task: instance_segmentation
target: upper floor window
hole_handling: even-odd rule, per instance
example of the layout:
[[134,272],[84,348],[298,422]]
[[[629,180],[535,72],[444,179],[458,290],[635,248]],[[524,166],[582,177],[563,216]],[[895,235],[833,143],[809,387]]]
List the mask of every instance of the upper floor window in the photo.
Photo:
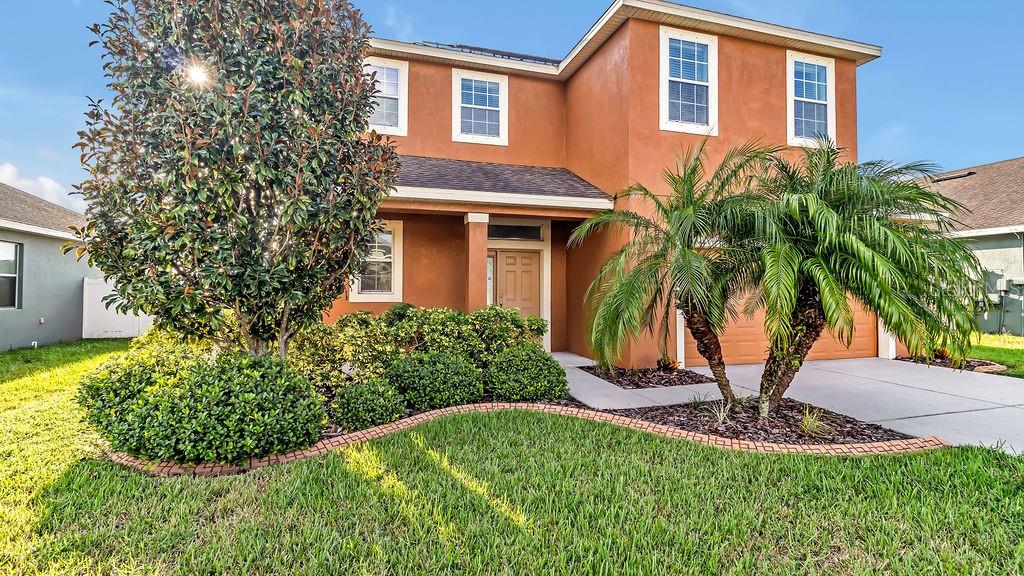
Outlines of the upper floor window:
[[717,136],[718,102],[717,37],[665,27],[661,27],[660,90],[661,130],[667,130]]
[[835,93],[834,60],[820,57],[791,52],[787,52],[788,103],[788,144],[794,146],[814,146],[820,136],[835,140]]
[[6,242],[0,242],[0,309],[18,307],[20,246],[17,244]]
[[378,133],[399,136],[408,136],[408,63],[371,57],[365,60],[367,73],[375,73],[378,91],[376,98],[376,107],[370,119],[370,127]]
[[453,70],[453,141],[508,146],[508,77],[461,70]]
[[402,302],[402,247],[403,223],[399,221],[385,221],[383,229],[377,231],[367,245],[367,254],[361,265],[359,274],[353,280],[349,293],[349,302]]

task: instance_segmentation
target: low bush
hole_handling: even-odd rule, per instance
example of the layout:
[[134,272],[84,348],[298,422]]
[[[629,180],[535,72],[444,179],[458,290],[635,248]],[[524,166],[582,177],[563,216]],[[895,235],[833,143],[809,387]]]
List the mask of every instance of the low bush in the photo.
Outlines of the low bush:
[[445,351],[471,359],[477,363],[484,355],[485,347],[466,314],[462,312],[445,308],[425,308],[406,315],[403,320],[390,327],[390,334],[399,349],[407,354]]
[[408,320],[417,314],[417,309],[412,305],[405,303],[400,303],[392,306],[380,315],[380,319],[387,327],[394,327],[400,323]]
[[547,332],[547,322],[540,318],[532,317],[524,318],[515,309],[492,306],[472,312],[468,317],[469,325],[480,340],[482,345],[481,364],[485,365],[493,361],[497,354],[510,347],[526,342],[538,340]]
[[351,382],[352,362],[346,349],[342,331],[338,327],[320,323],[302,330],[293,340],[287,359],[290,367],[307,378],[314,386],[319,394],[328,402],[332,401],[339,390]]
[[469,359],[464,356],[447,352],[425,352],[403,357],[396,361],[387,374],[387,381],[395,386],[405,396],[408,406],[415,410],[430,410],[445,407],[478,402],[482,399],[484,391],[481,370]]
[[141,458],[185,463],[210,462],[240,463],[248,458],[287,452],[309,446],[317,440],[327,422],[323,402],[307,379],[288,368],[284,362],[275,356],[253,357],[238,353],[225,353],[215,357],[193,355],[183,348],[180,353],[145,341],[120,357],[104,365],[84,380],[78,400],[85,409],[87,418],[114,449]]
[[549,331],[549,323],[545,319],[538,317],[531,316],[526,318],[527,329],[532,336],[536,341],[540,341]]
[[361,382],[350,383],[339,390],[331,406],[332,419],[335,425],[347,432],[357,431],[396,421],[406,413],[405,399],[397,390],[395,386],[378,379]]
[[496,401],[513,402],[531,402],[564,398],[568,396],[568,385],[564,369],[559,365],[557,361],[540,346],[533,342],[510,347],[498,354],[486,371],[486,380],[488,391]]

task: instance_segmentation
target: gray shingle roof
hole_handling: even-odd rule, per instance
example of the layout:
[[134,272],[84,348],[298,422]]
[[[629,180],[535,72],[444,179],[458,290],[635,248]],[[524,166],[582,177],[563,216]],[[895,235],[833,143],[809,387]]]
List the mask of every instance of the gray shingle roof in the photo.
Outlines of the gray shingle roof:
[[967,206],[972,212],[957,217],[962,223],[961,229],[980,229],[1024,225],[1024,157],[947,172],[939,175],[931,186],[935,190]]
[[402,156],[402,168],[399,185],[403,186],[455,190],[580,198],[610,199],[608,195],[567,169],[490,163],[412,156]]
[[86,220],[84,216],[68,209],[2,183],[0,183],[0,220],[7,220],[23,224],[45,228],[61,232],[69,232],[69,227],[74,226],[79,227],[84,226]]

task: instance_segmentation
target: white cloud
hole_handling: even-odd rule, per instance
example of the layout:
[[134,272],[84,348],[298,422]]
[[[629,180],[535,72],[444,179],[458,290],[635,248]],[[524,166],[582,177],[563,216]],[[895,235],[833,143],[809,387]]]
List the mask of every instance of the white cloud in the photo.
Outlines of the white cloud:
[[384,25],[395,39],[403,41],[408,41],[413,39],[414,29],[410,16],[405,12],[392,4],[385,7],[385,16]]
[[49,177],[41,176],[34,178],[23,177],[12,163],[0,163],[0,181],[10,186],[24,191],[51,202],[67,207],[80,213],[84,212],[86,202],[79,196],[71,196],[68,189]]

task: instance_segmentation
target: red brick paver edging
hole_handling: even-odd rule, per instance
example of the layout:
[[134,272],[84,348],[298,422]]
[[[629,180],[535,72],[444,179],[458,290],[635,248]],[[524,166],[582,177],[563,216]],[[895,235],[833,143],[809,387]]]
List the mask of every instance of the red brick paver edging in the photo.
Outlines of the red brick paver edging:
[[242,466],[215,464],[183,465],[168,461],[158,462],[142,460],[118,452],[110,452],[106,455],[113,461],[151,475],[168,477],[186,475],[211,477],[238,474],[269,466],[322,456],[330,451],[375,439],[450,415],[469,413],[486,413],[507,410],[524,410],[569,416],[614,424],[667,437],[688,440],[720,448],[765,453],[809,454],[831,456],[857,456],[906,454],[945,447],[945,442],[937,437],[855,444],[792,445],[732,439],[689,431],[608,413],[578,408],[540,404],[514,403],[487,403],[444,408],[424,413],[389,424],[320,441],[309,448],[285,454],[251,459]]

